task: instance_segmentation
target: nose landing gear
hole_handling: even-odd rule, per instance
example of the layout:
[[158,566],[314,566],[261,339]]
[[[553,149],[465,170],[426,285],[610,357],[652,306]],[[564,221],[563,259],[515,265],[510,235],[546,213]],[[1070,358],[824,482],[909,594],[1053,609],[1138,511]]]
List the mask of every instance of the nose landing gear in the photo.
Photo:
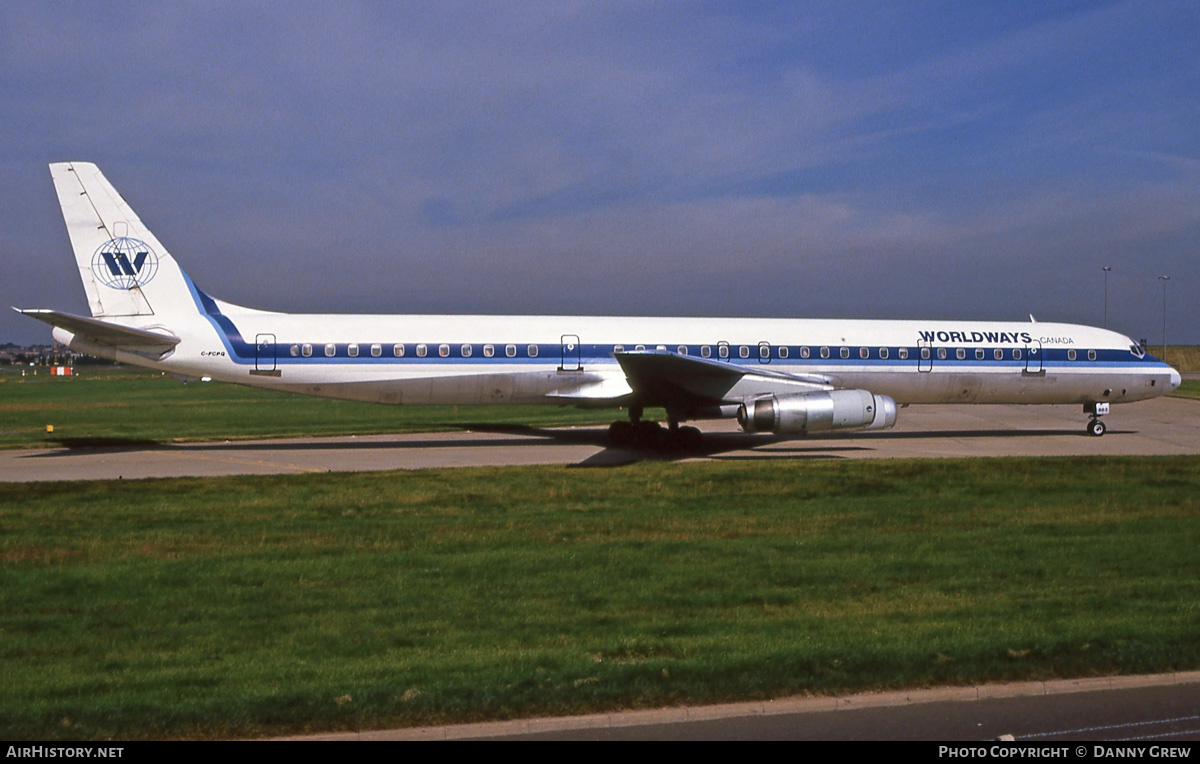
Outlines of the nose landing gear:
[[1100,417],[1109,413],[1109,402],[1092,402],[1084,405],[1084,413],[1090,414],[1090,419],[1085,431],[1090,435],[1098,437],[1102,436],[1106,431],[1106,426],[1100,419]]

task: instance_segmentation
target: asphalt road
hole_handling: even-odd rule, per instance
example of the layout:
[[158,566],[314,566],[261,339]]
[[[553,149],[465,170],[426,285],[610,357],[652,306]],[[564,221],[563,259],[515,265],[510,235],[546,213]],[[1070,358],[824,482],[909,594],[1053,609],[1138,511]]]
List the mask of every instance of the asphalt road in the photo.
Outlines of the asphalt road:
[[467,432],[159,445],[133,442],[92,447],[0,451],[0,481],[10,482],[384,470],[444,467],[561,464],[603,467],[659,459],[713,459],[918,458],[1033,455],[1171,455],[1200,453],[1200,401],[1166,398],[1118,407],[1106,418],[1108,433],[1099,439],[1083,433],[1087,417],[1075,406],[914,406],[901,410],[897,427],[884,432],[828,434],[793,440],[741,434],[732,420],[699,423],[706,436],[703,453],[686,455],[607,447],[605,428],[481,428]]
[[803,697],[705,707],[675,708],[569,717],[320,735],[297,739],[348,740],[455,740],[478,739],[536,740],[766,740],[991,741],[1009,737],[1018,745],[1069,747],[1062,758],[1088,759],[1097,755],[1093,746],[1076,746],[1079,741],[1126,741],[1121,747],[1185,748],[1200,756],[1200,745],[1179,745],[1180,741],[1200,741],[1200,671],[1181,674],[1054,681],[873,693],[834,697]]

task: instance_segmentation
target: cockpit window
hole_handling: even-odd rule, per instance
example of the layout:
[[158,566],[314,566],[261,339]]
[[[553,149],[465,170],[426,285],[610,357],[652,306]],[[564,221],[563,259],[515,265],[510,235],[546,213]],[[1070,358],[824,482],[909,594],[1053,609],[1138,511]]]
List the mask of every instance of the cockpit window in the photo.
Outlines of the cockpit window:
[[1136,343],[1130,346],[1131,353],[1140,359],[1145,356],[1145,350],[1138,344]]

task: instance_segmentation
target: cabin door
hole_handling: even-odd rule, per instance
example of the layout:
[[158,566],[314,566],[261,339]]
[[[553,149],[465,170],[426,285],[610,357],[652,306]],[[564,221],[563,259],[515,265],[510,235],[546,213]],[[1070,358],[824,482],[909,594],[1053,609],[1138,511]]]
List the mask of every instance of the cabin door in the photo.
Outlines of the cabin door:
[[263,333],[256,335],[255,371],[261,373],[270,373],[276,371],[276,339],[275,334]]
[[559,370],[571,372],[582,370],[581,359],[581,345],[578,335],[566,334],[561,336],[561,362]]
[[1044,371],[1043,360],[1043,349],[1040,342],[1036,341],[1027,346],[1025,360],[1026,360],[1025,371],[1028,374],[1040,374]]
[[933,365],[933,350],[931,342],[924,340],[918,340],[918,372],[931,372]]

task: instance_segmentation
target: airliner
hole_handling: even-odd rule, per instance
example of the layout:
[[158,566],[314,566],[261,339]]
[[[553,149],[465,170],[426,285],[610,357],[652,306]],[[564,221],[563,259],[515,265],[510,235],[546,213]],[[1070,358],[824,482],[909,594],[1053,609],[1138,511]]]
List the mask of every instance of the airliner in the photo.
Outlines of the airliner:
[[[1164,396],[1181,384],[1180,374],[1125,335],[1099,328],[1059,323],[1015,322],[452,315],[301,315],[250,309],[219,300],[198,287],[93,163],[69,162],[49,165],[92,316],[49,310],[15,310],[53,326],[53,339],[77,352],[171,373],[182,380],[214,380],[322,397],[393,404],[544,404],[627,410],[609,429],[610,441],[619,446],[667,445],[691,449],[701,444],[700,431],[681,422],[734,416],[745,432],[793,436],[832,430],[882,430],[895,425],[898,408],[912,403],[1079,404],[1088,418],[1086,433],[1103,436],[1110,405]],[[642,418],[648,406],[665,408],[668,427]]]

